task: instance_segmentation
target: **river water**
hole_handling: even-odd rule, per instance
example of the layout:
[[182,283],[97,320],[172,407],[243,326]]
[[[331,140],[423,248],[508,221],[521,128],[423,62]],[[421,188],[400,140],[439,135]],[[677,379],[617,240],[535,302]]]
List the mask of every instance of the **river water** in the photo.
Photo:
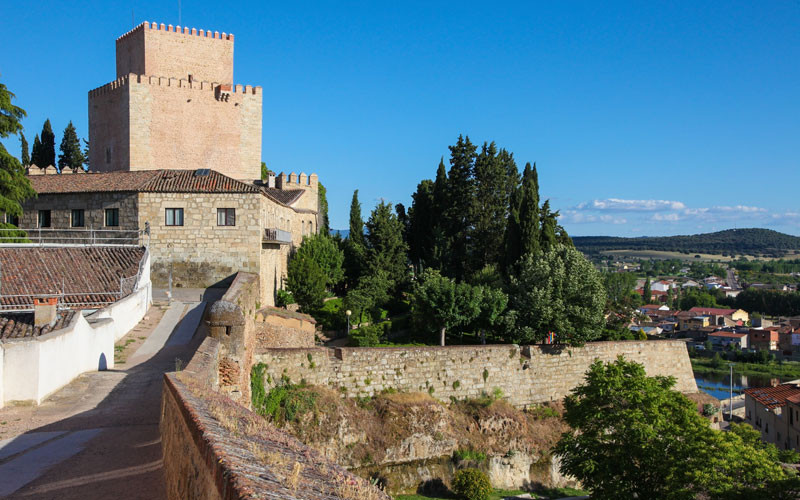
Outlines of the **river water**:
[[[730,392],[730,378],[729,374],[706,374],[704,375],[695,375],[695,379],[699,390],[707,393],[718,399],[725,399],[729,398]],[[733,390],[734,396],[741,394],[742,389],[754,387],[766,387],[788,381],[764,376],[757,376],[739,375],[734,372],[733,379]]]

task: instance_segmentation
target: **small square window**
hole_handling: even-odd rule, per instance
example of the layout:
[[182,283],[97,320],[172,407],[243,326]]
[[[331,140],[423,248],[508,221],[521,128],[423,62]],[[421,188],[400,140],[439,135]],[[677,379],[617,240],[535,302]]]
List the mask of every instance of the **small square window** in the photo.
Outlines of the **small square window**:
[[110,208],[105,210],[105,226],[110,227],[115,227],[119,226],[119,208]]
[[235,208],[219,208],[217,211],[217,226],[235,226]]
[[85,227],[84,209],[73,209],[71,212],[71,227],[75,228],[76,227]]
[[165,226],[184,226],[184,208],[165,208]]
[[51,210],[38,210],[38,227],[43,228],[47,228],[51,227]]

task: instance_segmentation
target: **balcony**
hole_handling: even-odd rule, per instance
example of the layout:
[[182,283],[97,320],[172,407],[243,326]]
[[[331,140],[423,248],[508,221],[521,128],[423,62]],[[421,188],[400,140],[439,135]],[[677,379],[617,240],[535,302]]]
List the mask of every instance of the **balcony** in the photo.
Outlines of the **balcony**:
[[262,243],[283,245],[292,243],[291,232],[283,230],[274,228],[265,228],[262,237]]

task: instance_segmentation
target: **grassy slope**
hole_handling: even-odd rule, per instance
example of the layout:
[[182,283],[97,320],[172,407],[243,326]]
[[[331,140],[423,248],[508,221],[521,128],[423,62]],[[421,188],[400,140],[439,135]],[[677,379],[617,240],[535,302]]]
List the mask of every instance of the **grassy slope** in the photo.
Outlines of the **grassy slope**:
[[[784,362],[782,365],[775,362],[768,364],[763,364],[736,362],[734,368],[735,373],[745,375],[753,375],[774,377],[784,379],[800,379],[800,363],[796,362]],[[694,372],[699,375],[710,373],[725,375],[729,374],[728,362],[723,360],[723,364],[714,368],[712,359],[706,358],[692,358],[691,361]]]

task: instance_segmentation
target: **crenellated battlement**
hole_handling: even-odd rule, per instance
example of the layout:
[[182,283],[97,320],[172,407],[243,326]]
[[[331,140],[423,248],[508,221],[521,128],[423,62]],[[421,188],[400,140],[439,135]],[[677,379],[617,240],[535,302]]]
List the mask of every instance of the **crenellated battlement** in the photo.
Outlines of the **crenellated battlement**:
[[172,33],[176,35],[185,35],[209,39],[210,40],[221,40],[234,42],[234,35],[229,33],[207,30],[177,26],[161,24],[155,22],[151,23],[146,21],[117,38],[118,43],[138,32],[146,30],[157,31]]
[[302,172],[298,176],[295,172],[287,173],[282,172],[276,176],[275,182],[278,189],[309,189],[316,192],[318,188],[318,175],[313,173],[309,175]]
[[256,95],[262,92],[262,86],[255,86],[238,84],[234,85],[222,84],[217,82],[197,81],[191,81],[187,79],[180,79],[172,77],[165,77],[149,75],[139,75],[131,73],[131,74],[123,76],[105,85],[89,91],[89,97],[91,98],[110,93],[116,91],[129,85],[131,81],[138,84],[147,84],[155,86],[178,88],[211,92],[215,92],[218,88],[222,88],[227,92],[242,95]]

